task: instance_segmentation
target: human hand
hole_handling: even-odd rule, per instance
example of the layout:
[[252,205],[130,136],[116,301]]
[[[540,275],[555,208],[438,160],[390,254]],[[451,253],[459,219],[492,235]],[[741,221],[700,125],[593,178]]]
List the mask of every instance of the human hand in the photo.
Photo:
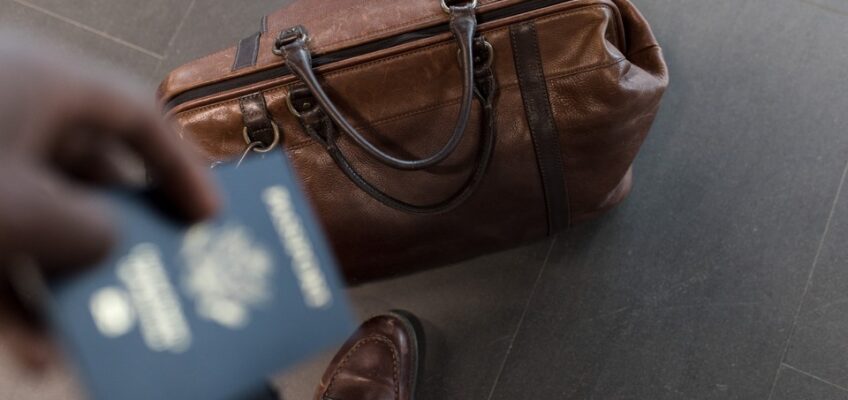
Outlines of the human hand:
[[194,157],[189,147],[171,132],[153,103],[139,99],[122,79],[108,76],[110,72],[98,71],[82,62],[47,51],[35,52],[4,44],[0,36],[0,336],[12,341],[12,348],[29,367],[44,366],[50,354],[43,333],[23,311],[16,297],[11,295],[10,268],[33,268],[19,263],[23,260],[30,261],[45,274],[54,276],[67,273],[95,262],[106,255],[116,240],[116,232],[107,208],[95,197],[92,187],[126,184],[126,167],[132,159],[143,162],[154,185],[154,190],[170,207],[191,222],[211,216],[218,207],[217,195],[206,173]]

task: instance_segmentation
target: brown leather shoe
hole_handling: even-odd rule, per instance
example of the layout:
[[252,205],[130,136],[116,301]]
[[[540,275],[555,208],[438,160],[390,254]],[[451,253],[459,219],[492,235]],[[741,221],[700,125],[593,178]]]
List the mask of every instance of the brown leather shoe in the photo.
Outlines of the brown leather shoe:
[[404,312],[394,311],[388,314],[375,317],[365,322],[343,346],[333,359],[323,376],[315,395],[315,400],[413,400],[420,363],[423,358],[423,348],[419,346],[419,338],[422,338],[419,322],[412,316]]

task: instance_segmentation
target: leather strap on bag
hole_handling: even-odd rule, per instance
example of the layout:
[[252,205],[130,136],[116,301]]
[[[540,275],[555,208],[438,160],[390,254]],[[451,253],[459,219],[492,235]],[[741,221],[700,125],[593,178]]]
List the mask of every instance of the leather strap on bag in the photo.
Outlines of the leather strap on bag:
[[548,234],[552,235],[570,223],[569,203],[564,172],[561,145],[551,106],[539,48],[537,33],[533,22],[511,26],[510,31],[515,66],[527,121],[533,142],[540,176],[541,176],[548,218]]
[[[459,46],[459,61],[463,78],[463,88],[458,119],[446,145],[431,156],[415,160],[402,159],[386,153],[370,142],[344,117],[323,89],[313,70],[310,52],[307,45],[308,38],[305,29],[299,26],[282,32],[275,44],[274,52],[284,57],[288,67],[302,81],[303,86],[290,92],[288,98],[289,107],[293,114],[299,118],[307,133],[315,140],[320,142],[334,161],[351,181],[368,194],[385,205],[406,212],[420,214],[431,214],[447,212],[459,206],[472,195],[481,182],[491,160],[496,140],[494,113],[494,100],[497,90],[492,68],[493,47],[481,37],[475,37],[477,24],[475,12],[476,1],[466,4],[449,6],[443,3],[443,7],[450,13],[450,29]],[[382,191],[367,181],[352,165],[336,144],[339,129],[367,153],[383,164],[401,170],[419,170],[436,165],[452,155],[465,135],[471,115],[474,98],[480,101],[482,112],[481,145],[474,170],[461,189],[444,201],[428,205],[417,205],[405,202]]]
[[455,151],[464,136],[470,117],[474,95],[474,63],[472,46],[477,26],[474,3],[449,7],[451,16],[450,27],[460,49],[460,63],[463,76],[463,88],[459,116],[449,140],[445,146],[433,155],[417,160],[402,159],[386,153],[370,142],[360,133],[353,126],[341,113],[323,89],[313,70],[310,51],[307,46],[307,33],[301,25],[281,33],[276,43],[275,53],[284,56],[287,65],[295,75],[299,77],[335,124],[356,143],[378,161],[394,168],[404,170],[419,170],[433,166],[443,161]]
[[239,105],[241,110],[244,129],[243,133],[246,144],[257,143],[259,147],[255,148],[259,152],[267,152],[274,148],[280,141],[280,133],[278,127],[269,114],[264,96],[261,92],[248,95],[239,99]]
[[476,191],[483,179],[490,163],[497,139],[494,112],[494,103],[497,93],[497,85],[491,67],[492,48],[484,39],[478,38],[475,42],[482,65],[475,69],[475,85],[474,94],[481,104],[481,144],[473,172],[460,189],[443,201],[428,205],[415,205],[391,196],[370,183],[353,167],[336,143],[337,129],[322,107],[316,105],[308,89],[303,86],[293,89],[289,94],[291,105],[308,135],[324,146],[330,156],[348,178],[362,190],[385,205],[401,211],[416,214],[437,214],[450,211],[461,205]]

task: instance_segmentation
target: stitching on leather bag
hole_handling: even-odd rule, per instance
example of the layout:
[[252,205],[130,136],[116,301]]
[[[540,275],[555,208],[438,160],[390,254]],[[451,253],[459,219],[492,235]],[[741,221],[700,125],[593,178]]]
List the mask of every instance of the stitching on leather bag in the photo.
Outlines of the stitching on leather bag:
[[242,48],[241,44],[241,40],[236,48],[236,52],[234,58],[231,68],[231,71],[236,71],[237,69],[236,67],[238,63],[240,56]]
[[[437,48],[451,46],[451,41],[432,45],[413,51],[400,54],[337,70],[323,76],[328,77],[333,77],[352,72],[423,52],[430,51]],[[229,100],[213,103],[208,105],[190,109],[177,113],[176,117],[190,117],[213,108],[230,106],[239,102],[239,97]],[[556,79],[611,66],[626,60],[625,57],[610,63],[591,65],[547,77],[548,82]],[[558,14],[537,18],[523,23],[537,23],[569,16],[580,11],[596,9],[612,9],[607,4],[602,4],[589,7],[583,7]],[[288,90],[296,83],[291,83],[260,91],[268,95]],[[452,100],[429,107],[436,109],[456,101]],[[509,25],[486,32],[490,33],[509,30]],[[428,111],[425,108],[406,113],[410,115]],[[386,121],[379,120],[371,123],[376,124]],[[518,85],[516,84],[502,86],[505,88]],[[618,36],[616,24],[612,26]],[[387,119],[396,118],[400,116],[392,116]]]
[[[542,81],[542,86],[544,87],[546,104],[544,108],[548,114],[546,123],[550,124],[556,139],[556,143],[560,143],[559,133],[556,126],[553,108],[550,98],[550,89],[548,86],[548,80],[545,76],[544,67],[542,64],[542,56],[539,44],[538,33],[536,29],[536,25],[534,22],[532,29],[534,38],[533,43],[536,54],[535,62],[538,63],[539,72],[538,76]],[[547,158],[553,158],[558,165],[555,170],[561,173],[560,179],[562,179],[561,188],[564,195],[565,210],[566,216],[566,228],[571,222],[571,208],[568,190],[568,179],[566,175],[567,170],[564,164],[563,155],[560,150],[556,150]],[[542,154],[546,152],[536,154]]]
[[288,147],[286,147],[286,150],[293,151],[298,150],[302,148],[308,147],[313,144],[317,144],[319,143],[314,140],[308,139],[309,140],[304,140],[300,142],[295,143]]
[[[403,119],[409,117],[422,114],[440,109],[450,105],[458,104],[459,100],[455,99],[401,114],[369,122],[369,126],[377,126]],[[621,58],[612,62],[587,66],[586,67],[550,76],[546,78],[547,83],[552,83],[581,74],[612,67],[626,61],[626,58]],[[319,144],[311,139],[304,139],[306,140],[292,143],[284,148],[291,151]],[[216,104],[205,106],[201,108],[190,111],[199,113],[208,109],[214,108],[226,105],[226,103],[217,103]],[[283,91],[289,87],[288,86],[275,88],[264,92],[267,95],[278,92]],[[518,82],[501,86],[502,90],[512,89],[518,87]],[[228,101],[227,103],[234,103],[233,101]],[[189,111],[184,112],[189,114]]]
[[[448,47],[454,44],[450,42],[431,45],[417,50],[416,50],[380,59],[338,70],[326,75],[328,77],[332,77],[337,76],[342,73],[354,72],[381,64],[386,63],[402,58],[444,47]],[[600,5],[596,6],[576,9],[570,12],[539,18],[525,22],[537,24],[542,22],[567,16],[576,12],[594,9],[609,9],[608,5]],[[509,30],[509,25],[486,32],[489,33],[507,31]],[[612,27],[617,37],[618,33],[615,23]],[[538,44],[535,46],[538,48]]]
[[[376,120],[369,122],[369,125],[375,126],[400,120],[408,117],[422,114],[440,109],[450,105],[454,105],[459,103],[460,99],[454,99],[411,111],[385,118]],[[621,58],[612,62],[592,65],[564,73],[553,75],[546,78],[546,82],[550,83],[556,81],[586,72],[590,72],[594,70],[606,68],[619,64],[627,59]],[[513,89],[520,85],[517,82],[501,86],[501,89]]]
[[[448,47],[456,44],[452,42],[445,42],[431,45],[415,50],[380,59],[334,71],[326,75],[328,77],[337,76],[338,74],[356,71],[384,63],[411,56],[443,47]],[[523,22],[524,23],[542,23],[547,21],[566,17],[581,11],[597,9],[611,9],[607,4],[583,7],[553,15],[545,16]],[[485,32],[486,33],[503,32],[508,31],[510,26],[499,27]],[[617,28],[613,25],[617,37],[618,35]]]
[[[424,47],[413,51],[375,60],[334,71],[324,75],[325,78],[335,77],[347,73],[354,72],[374,66],[393,61],[398,59],[433,50],[442,47],[449,47],[452,43],[447,43],[440,43]],[[239,99],[232,99],[177,113],[180,116],[189,116],[207,109],[236,103]],[[291,83],[274,88],[263,90],[264,93],[269,93],[287,89],[295,84]]]
[[[440,103],[421,109],[408,112],[398,115],[370,122],[369,125],[373,127],[382,125],[409,117],[426,113],[459,103],[459,99]],[[621,58],[613,62],[594,65],[576,70],[547,77],[546,82],[550,84],[578,75],[608,68],[618,65],[627,60],[626,58]],[[296,150],[320,143],[310,139],[306,139],[300,142],[296,142],[285,148],[288,150]],[[507,85],[503,85],[500,90],[510,90],[518,87],[519,83],[515,83]],[[362,126],[356,126],[358,129]]]
[[[372,125],[378,125],[383,123],[401,119],[441,108],[445,106],[458,103],[458,99],[451,100],[439,103],[429,106],[369,122]],[[600,64],[594,64],[557,74],[552,75],[547,77],[547,81],[550,82],[573,75],[613,66],[627,60],[626,58],[620,58],[611,62]],[[232,105],[237,105],[239,102],[239,98],[237,98],[184,111],[177,114],[180,117],[189,117],[200,113],[210,109]],[[286,85],[262,91],[267,96],[288,90],[293,84]],[[513,83],[501,86],[501,88],[505,89],[517,87],[519,83]]]
[[[436,14],[406,22],[402,24],[395,25],[354,37],[334,42],[315,48],[314,51],[317,52],[321,51],[327,48],[350,42],[375,36],[385,32],[401,28],[405,28],[414,25],[427,21],[433,20],[434,21],[439,19],[440,14]],[[488,5],[504,0],[482,0],[482,4]]]
[[[324,75],[324,77],[332,77],[388,62],[401,58],[443,47],[451,46],[453,42],[445,42],[431,45],[412,51],[352,66],[337,70]],[[581,11],[596,9],[612,9],[607,4],[600,4],[575,9],[552,15],[540,17],[523,23],[538,23],[565,17]],[[178,116],[190,116],[214,107],[230,105],[238,101],[238,99],[232,99],[211,104],[197,108],[189,109],[175,114]],[[263,90],[264,93],[273,93],[290,88],[293,84],[291,83]],[[509,26],[502,27],[488,31],[486,33],[500,32],[509,30]],[[614,25],[613,29],[616,29]]]
[[[544,16],[524,22],[542,22],[554,19],[565,17],[584,10],[599,9],[606,8],[612,10],[615,15],[618,15],[618,12],[605,3],[596,5],[581,7],[552,15]],[[442,43],[432,46],[425,47],[416,51],[401,54],[384,59],[377,60],[358,66],[372,65],[375,61],[378,65],[380,61],[388,61],[396,57],[400,57],[412,55],[418,52],[434,48],[440,45],[447,46],[451,44],[450,42]],[[337,73],[347,72],[348,68],[338,70],[325,76],[333,76]],[[486,32],[496,32],[508,30],[509,26],[491,30]],[[211,54],[194,61],[196,62],[215,56],[216,54]],[[272,67],[270,66],[254,66],[255,70],[260,70]],[[182,115],[191,111],[205,109],[202,107],[197,109],[189,110],[176,114]],[[245,74],[253,72],[248,68],[244,68]],[[217,105],[225,105],[228,103],[226,102],[214,103]],[[614,28],[618,37],[617,26],[612,27]],[[501,0],[493,0],[492,2],[503,1]],[[231,75],[236,76],[241,74]]]
[[[543,186],[548,182],[548,173],[545,167],[545,163],[540,159],[546,152],[542,152],[537,141],[534,127],[528,118],[528,128],[531,133],[535,156],[541,160],[537,163]],[[535,57],[531,61],[537,62],[541,59],[541,55],[538,43],[538,36],[535,29],[535,23],[529,22],[523,27],[519,26],[518,29],[524,29],[529,26],[532,32],[532,46]],[[543,195],[546,207],[549,230],[552,230],[550,221],[552,212],[552,208],[551,201],[548,195],[548,189],[543,187]],[[535,77],[536,80],[543,82],[547,86],[547,81],[544,76],[543,72],[543,67],[538,63],[538,72]],[[518,49],[520,45],[517,40],[517,35],[511,30],[510,35],[510,39],[513,49]],[[521,74],[517,74],[519,81],[519,85],[522,83]],[[527,109],[526,102],[524,108]]]
[[[617,41],[621,40],[624,37],[623,32],[619,32],[619,22],[621,19],[620,12],[611,8],[607,6],[607,8],[611,10],[613,14],[616,19],[615,21],[611,21],[612,29]],[[626,46],[626,38],[623,43],[613,44],[619,49],[624,46]]]
[[[231,68],[231,72],[237,71],[237,70],[255,67],[260,50],[261,39],[263,35],[263,31],[255,33],[246,38],[242,39],[237,46],[236,54],[234,58],[232,67]],[[250,43],[254,46],[253,49],[253,58],[251,61],[252,64],[239,67],[238,65],[242,50],[242,43],[247,39],[251,39]]]
[[[376,60],[334,71],[323,76],[329,78],[341,75],[347,73],[354,72],[377,65],[390,62],[395,60],[420,53],[426,52],[441,47],[448,47],[452,43],[441,43],[429,46],[414,51]],[[179,116],[189,116],[206,110],[212,108],[229,105],[238,102],[238,99],[231,99],[229,100],[220,102],[184,111],[176,114]],[[270,93],[287,89],[295,84],[291,83],[274,88],[263,90],[264,93]]]
[[[315,48],[314,51],[317,52],[333,46],[346,43],[371,36],[375,36],[386,31],[411,26],[430,19],[437,19],[438,14],[434,16],[431,16],[412,21],[405,24],[398,25],[371,32],[371,33],[335,42]],[[195,60],[192,64],[218,55],[218,53],[213,53]],[[269,65],[265,66],[253,65],[253,66],[246,68],[244,72],[246,73],[250,72],[248,68],[253,68],[262,69],[271,66]],[[481,3],[488,5],[504,0],[481,0]],[[264,30],[268,31],[267,22],[267,15],[266,17]],[[239,56],[236,54],[235,60]],[[234,74],[231,76],[236,76],[239,74]]]
[[[170,73],[163,81],[168,83],[169,87],[171,85],[172,75],[177,71],[181,71],[185,69],[189,66],[193,66],[213,57],[219,56],[221,52],[228,53],[235,53],[239,50],[231,48],[229,48],[224,50],[203,56],[192,61],[182,66],[177,68]],[[189,89],[205,83],[202,80],[201,82],[194,82],[186,85]],[[225,75],[225,79],[230,77],[234,77],[243,74],[239,73],[237,74],[231,74]],[[251,70],[249,68],[245,68],[243,73],[247,73]],[[185,90],[181,90],[176,92],[179,93]]]
[[343,359],[336,368],[336,369],[324,393],[330,392],[343,366],[347,364],[349,360],[358,349],[367,343],[374,342],[379,342],[387,346],[392,353],[393,363],[393,377],[395,400],[399,399],[399,365],[397,352],[393,346],[391,340],[382,335],[373,335],[360,340],[345,355]]
[[[218,107],[224,107],[234,105],[239,102],[239,98],[235,98],[220,102],[211,104],[204,106],[183,111],[176,114],[177,117],[181,117],[185,116],[189,117],[207,110],[212,109]],[[261,91],[266,95],[274,94],[275,93],[285,91],[290,88],[293,84],[288,84],[281,86]]]
[[632,57],[648,51],[656,48],[660,48],[659,44],[651,44],[628,54],[628,57]]
[[354,37],[351,38],[317,47],[312,51],[319,52],[331,47],[346,43],[379,35],[384,32],[406,27],[430,20],[437,20],[440,15],[432,15],[427,17],[418,19],[407,23],[386,28],[370,32],[370,33]]
[[[379,125],[396,121],[401,120],[413,116],[422,114],[440,109],[450,105],[454,105],[460,103],[460,99],[456,99],[452,100],[434,104],[418,109],[409,111],[399,114],[381,119],[378,119],[370,123],[370,125]],[[508,86],[504,86],[505,89]]]

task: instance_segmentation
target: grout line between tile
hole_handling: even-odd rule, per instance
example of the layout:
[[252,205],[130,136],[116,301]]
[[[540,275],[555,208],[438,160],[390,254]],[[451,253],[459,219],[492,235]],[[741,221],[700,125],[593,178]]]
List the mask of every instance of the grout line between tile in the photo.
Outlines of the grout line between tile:
[[786,357],[788,353],[789,347],[796,331],[799,317],[809,290],[812,284],[816,268],[829,233],[832,221],[835,214],[848,173],[848,161],[846,161],[842,176],[832,203],[831,209],[816,251],[799,304],[796,310],[791,328],[783,349],[778,367],[775,373],[769,394],[768,400],[772,400],[782,364],[785,365]]
[[196,4],[196,0],[192,0],[183,15],[174,32],[168,42],[167,46],[165,50],[165,55],[161,58],[157,64],[155,72],[157,75],[165,60],[170,54],[174,43],[176,39],[180,34],[188,18]]
[[166,59],[171,55],[173,45],[183,28],[196,3],[196,0],[191,0],[175,30],[168,42],[164,53],[163,58],[159,59],[152,73],[152,77],[148,78],[153,88],[158,88],[162,80],[161,71]]
[[781,367],[786,368],[803,375],[843,391],[848,392],[848,388],[838,385],[829,381],[807,372],[799,369],[790,365],[785,363],[781,363]]
[[103,31],[94,28],[44,8],[31,3],[25,0],[11,0],[20,5],[31,9],[72,25],[76,27],[127,47],[152,57],[161,61],[164,57],[164,56],[148,49],[111,35]]
[[515,341],[520,330],[523,325],[528,310],[549,260],[550,256],[557,241],[559,234],[552,239],[552,240],[530,292],[517,325],[512,335],[505,355],[503,356],[502,361],[489,393],[487,400],[491,400],[493,398],[495,391],[506,365],[509,356],[513,348]]
[[844,16],[848,16],[848,11],[843,10],[839,9],[819,3],[815,1],[807,0],[799,0],[800,3],[806,4],[820,9],[826,11],[836,14]]

